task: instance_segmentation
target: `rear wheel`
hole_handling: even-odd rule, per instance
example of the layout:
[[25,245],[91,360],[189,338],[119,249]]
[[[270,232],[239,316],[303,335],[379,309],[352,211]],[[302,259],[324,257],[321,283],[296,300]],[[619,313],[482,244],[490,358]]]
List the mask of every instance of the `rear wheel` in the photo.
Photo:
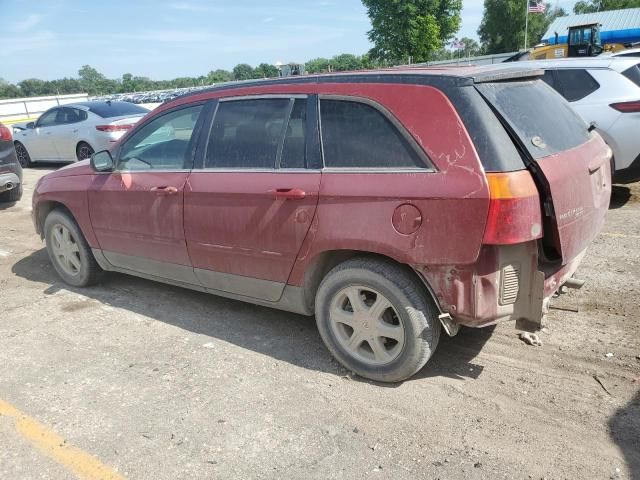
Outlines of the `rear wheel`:
[[78,161],[88,159],[93,155],[94,151],[94,150],[88,143],[84,142],[80,142],[77,147],[76,150],[76,154]]
[[24,168],[30,167],[32,164],[32,162],[26,147],[21,143],[17,141],[13,143],[16,151],[16,156],[20,165]]
[[422,368],[434,352],[438,342],[441,328],[436,310],[424,288],[415,277],[402,266],[373,259],[359,258],[342,263],[329,272],[320,285],[316,298],[316,320],[320,334],[326,346],[342,365],[361,376],[377,381],[398,382],[410,377]]
[[53,210],[45,219],[44,228],[47,251],[56,271],[65,282],[73,286],[82,287],[94,284],[99,280],[102,270],[96,262],[91,250],[74,219],[66,212],[59,210]]

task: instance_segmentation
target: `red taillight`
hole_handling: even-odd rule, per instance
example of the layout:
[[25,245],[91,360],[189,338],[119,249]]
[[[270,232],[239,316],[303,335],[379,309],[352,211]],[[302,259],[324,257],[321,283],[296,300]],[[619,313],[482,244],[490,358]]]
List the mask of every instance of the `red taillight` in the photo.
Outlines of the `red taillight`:
[[119,125],[97,125],[95,128],[100,131],[107,132],[112,132],[125,131],[130,130],[133,126],[133,124],[123,124]]
[[487,173],[487,177],[490,194],[490,205],[483,243],[498,245],[522,243],[542,237],[542,219],[540,201],[537,188],[529,172],[525,170],[516,172],[502,173]]
[[620,112],[625,113],[635,113],[640,112],[640,101],[630,101],[628,102],[622,102],[610,104],[610,108],[611,107]]
[[4,125],[0,123],[0,141],[11,141],[12,139],[12,135],[10,130]]

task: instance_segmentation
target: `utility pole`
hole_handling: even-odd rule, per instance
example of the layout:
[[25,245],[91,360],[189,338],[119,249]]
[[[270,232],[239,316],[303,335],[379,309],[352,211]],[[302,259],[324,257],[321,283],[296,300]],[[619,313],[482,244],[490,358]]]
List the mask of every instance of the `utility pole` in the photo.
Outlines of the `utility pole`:
[[527,50],[528,46],[528,22],[529,4],[529,0],[525,0],[526,11],[525,22],[525,33],[524,46],[524,50]]

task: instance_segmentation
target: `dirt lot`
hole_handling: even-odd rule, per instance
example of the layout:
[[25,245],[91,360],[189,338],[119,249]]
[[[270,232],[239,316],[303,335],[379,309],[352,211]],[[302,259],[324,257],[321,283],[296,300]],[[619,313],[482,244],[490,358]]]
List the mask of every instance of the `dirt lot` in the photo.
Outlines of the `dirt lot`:
[[116,274],[109,275],[100,286],[83,290],[66,287],[56,276],[30,220],[30,198],[35,182],[47,169],[26,170],[24,199],[18,205],[0,208],[0,307],[4,313],[0,326],[0,478],[30,479],[99,478],[171,479],[220,478],[454,478],[640,478],[640,186],[616,189],[605,229],[590,250],[578,274],[588,282],[582,290],[559,298],[549,316],[542,348],[521,343],[511,323],[484,330],[465,329],[455,338],[443,338],[433,359],[416,377],[399,385],[383,385],[352,378],[326,353],[312,319]]

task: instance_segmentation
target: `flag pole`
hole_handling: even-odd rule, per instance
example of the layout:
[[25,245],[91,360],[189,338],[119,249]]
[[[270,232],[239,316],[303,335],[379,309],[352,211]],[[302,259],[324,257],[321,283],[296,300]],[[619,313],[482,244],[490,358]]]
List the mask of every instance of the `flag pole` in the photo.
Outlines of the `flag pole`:
[[528,46],[528,22],[529,4],[529,0],[525,0],[526,7],[525,26],[525,34],[524,45],[524,49],[527,50]]

